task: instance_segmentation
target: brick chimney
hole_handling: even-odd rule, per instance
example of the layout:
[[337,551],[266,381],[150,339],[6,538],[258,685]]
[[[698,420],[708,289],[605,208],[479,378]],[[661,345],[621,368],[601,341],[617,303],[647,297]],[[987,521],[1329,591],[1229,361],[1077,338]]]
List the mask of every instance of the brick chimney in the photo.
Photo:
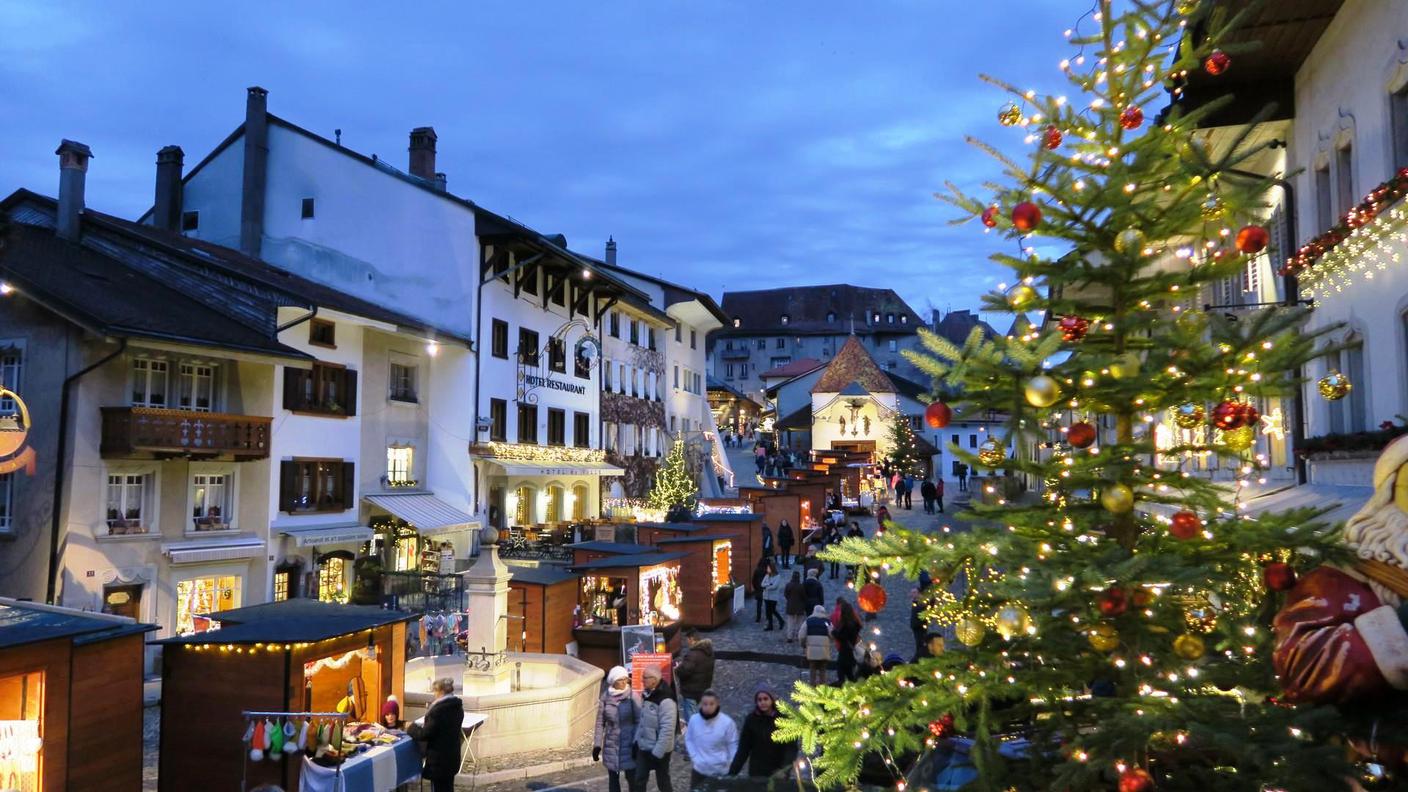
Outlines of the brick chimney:
[[248,88],[244,134],[244,155],[240,221],[240,250],[248,256],[259,258],[261,254],[267,181],[267,168],[269,148],[267,105],[267,91],[261,87],[254,86]]
[[409,155],[409,170],[410,174],[432,182],[437,181],[438,174],[435,169],[437,136],[433,128],[428,126],[413,129],[410,134]]
[[605,262],[609,265],[615,265],[617,260],[617,246],[614,241],[614,237],[609,237],[608,241],[605,248]]
[[60,157],[60,180],[56,232],[59,237],[77,242],[81,233],[81,218],[85,205],[85,191],[86,173],[92,153],[87,145],[64,138],[55,153]]
[[182,182],[184,151],[177,145],[168,145],[158,151],[157,160],[153,221],[155,227],[170,231],[178,231],[180,227],[180,219],[182,211]]

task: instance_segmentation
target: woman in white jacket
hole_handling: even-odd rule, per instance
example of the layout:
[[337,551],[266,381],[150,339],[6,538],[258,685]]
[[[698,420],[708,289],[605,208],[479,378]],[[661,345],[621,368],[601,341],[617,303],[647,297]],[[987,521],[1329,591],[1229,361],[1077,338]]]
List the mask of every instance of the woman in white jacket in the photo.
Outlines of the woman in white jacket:
[[721,712],[719,699],[714,690],[708,690],[702,694],[697,712],[690,718],[684,734],[685,742],[692,764],[690,790],[705,790],[711,788],[711,780],[728,775],[730,764],[738,748],[739,732],[734,720]]

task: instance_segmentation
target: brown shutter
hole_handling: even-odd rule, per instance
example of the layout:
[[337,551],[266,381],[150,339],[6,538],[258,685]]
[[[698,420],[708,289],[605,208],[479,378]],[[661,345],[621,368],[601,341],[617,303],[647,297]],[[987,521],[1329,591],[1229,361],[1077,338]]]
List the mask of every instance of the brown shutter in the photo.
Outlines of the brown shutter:
[[357,371],[352,369],[343,369],[343,389],[345,404],[345,415],[350,416],[356,416],[357,396]]
[[301,369],[285,366],[284,373],[283,408],[289,410],[298,410],[303,409],[303,382],[306,372]]
[[295,495],[297,477],[297,463],[291,460],[280,461],[279,511],[290,512],[296,510]]
[[356,506],[355,493],[356,480],[355,475],[355,463],[350,461],[342,462],[341,479],[342,490],[341,494],[343,509],[352,509]]

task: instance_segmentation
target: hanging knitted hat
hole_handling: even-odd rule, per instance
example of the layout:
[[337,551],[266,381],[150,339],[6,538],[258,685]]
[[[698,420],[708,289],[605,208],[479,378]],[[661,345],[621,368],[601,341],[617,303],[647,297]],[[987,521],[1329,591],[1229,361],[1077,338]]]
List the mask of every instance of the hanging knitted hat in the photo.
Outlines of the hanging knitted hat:
[[304,720],[300,726],[297,738],[295,750],[302,750],[310,752],[317,746],[310,746],[308,742],[309,720]]
[[283,742],[282,749],[285,754],[291,754],[298,751],[300,744],[296,738],[297,734],[297,730],[292,719],[286,719],[283,728],[283,734],[284,738]]
[[269,753],[268,758],[275,761],[280,758],[283,751],[284,743],[285,739],[283,727],[277,721],[273,721],[272,724]]
[[256,721],[254,724],[251,740],[250,760],[258,762],[262,760],[264,756],[264,721]]

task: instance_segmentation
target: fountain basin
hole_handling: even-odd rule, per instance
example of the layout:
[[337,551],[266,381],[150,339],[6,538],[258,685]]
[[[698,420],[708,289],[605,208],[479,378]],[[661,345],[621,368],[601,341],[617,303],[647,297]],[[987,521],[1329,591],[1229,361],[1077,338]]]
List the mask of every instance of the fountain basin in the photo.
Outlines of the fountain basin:
[[508,669],[509,691],[503,692],[476,689],[479,683],[471,673],[466,681],[464,658],[451,656],[417,658],[407,661],[405,673],[405,717],[409,720],[419,717],[434,698],[429,686],[437,678],[448,677],[456,681],[456,693],[462,698],[465,711],[485,714],[488,718],[475,736],[475,752],[481,758],[523,752],[566,748],[592,732],[603,673],[601,669],[567,655],[528,653],[508,653],[504,663]]

